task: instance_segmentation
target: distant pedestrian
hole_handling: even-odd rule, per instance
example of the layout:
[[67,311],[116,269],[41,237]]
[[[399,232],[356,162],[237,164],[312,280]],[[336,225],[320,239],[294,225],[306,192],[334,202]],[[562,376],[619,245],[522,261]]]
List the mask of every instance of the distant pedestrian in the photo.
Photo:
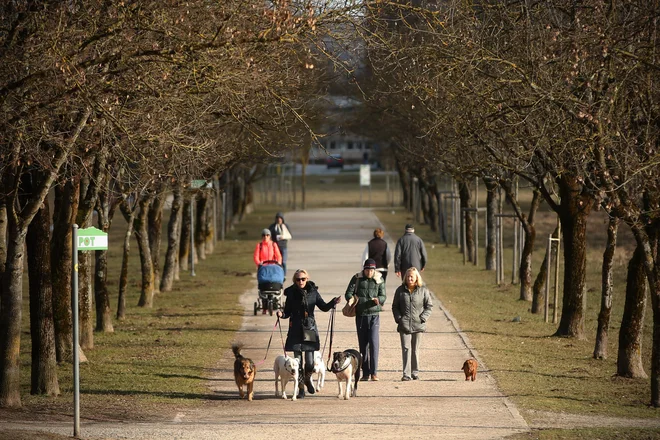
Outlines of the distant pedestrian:
[[278,212],[275,217],[275,222],[269,226],[269,228],[273,242],[277,244],[282,257],[282,267],[286,276],[286,265],[288,254],[288,241],[293,238],[287,224],[286,224],[282,213]]
[[269,229],[262,229],[262,238],[255,248],[253,258],[256,265],[260,266],[267,261],[277,261],[277,263],[282,264],[282,258],[278,247],[271,239],[271,233]]
[[400,337],[402,353],[403,371],[402,381],[417,380],[419,376],[419,349],[422,337],[422,333],[426,331],[426,323],[431,313],[433,305],[429,290],[423,283],[421,276],[415,267],[411,267],[405,272],[402,285],[397,288],[392,304],[392,311]]
[[427,263],[427,255],[423,240],[414,234],[415,228],[410,224],[405,225],[405,233],[397,242],[395,250],[394,261],[395,270],[397,277],[401,277],[401,274],[406,272],[411,267],[415,267],[419,272],[423,271]]
[[379,380],[377,375],[379,348],[379,315],[386,300],[385,284],[380,273],[376,271],[376,262],[372,259],[367,259],[364,263],[362,272],[355,274],[350,281],[345,293],[345,298],[348,302],[354,295],[358,300],[355,319],[359,345],[359,350],[363,358],[362,373],[362,381],[370,380],[375,381]]
[[384,281],[386,281],[388,271],[388,267],[392,259],[390,250],[386,241],[383,240],[384,232],[381,228],[376,228],[373,233],[374,238],[370,240],[365,248],[361,261],[363,262],[368,259],[373,259],[376,263],[376,271],[380,272]]

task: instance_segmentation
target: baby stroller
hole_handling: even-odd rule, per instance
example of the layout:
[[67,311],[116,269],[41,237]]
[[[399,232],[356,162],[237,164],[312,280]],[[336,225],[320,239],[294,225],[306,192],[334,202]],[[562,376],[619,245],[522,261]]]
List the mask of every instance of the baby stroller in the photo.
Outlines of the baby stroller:
[[281,299],[283,291],[284,275],[284,271],[281,265],[276,261],[266,261],[259,267],[257,272],[258,286],[258,301],[254,301],[254,316],[260,310],[267,311],[272,316],[274,310],[282,309],[283,305]]

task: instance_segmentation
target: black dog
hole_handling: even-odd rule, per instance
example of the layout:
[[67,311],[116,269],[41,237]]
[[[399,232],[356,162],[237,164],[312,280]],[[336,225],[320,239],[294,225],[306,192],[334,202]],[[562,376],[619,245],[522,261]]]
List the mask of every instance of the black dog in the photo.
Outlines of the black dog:
[[[362,355],[356,350],[352,349],[348,349],[341,352],[334,352],[330,371],[336,375],[338,382],[339,391],[338,398],[347,400],[351,397],[356,397],[358,384],[362,366]],[[347,383],[342,393],[342,382]]]

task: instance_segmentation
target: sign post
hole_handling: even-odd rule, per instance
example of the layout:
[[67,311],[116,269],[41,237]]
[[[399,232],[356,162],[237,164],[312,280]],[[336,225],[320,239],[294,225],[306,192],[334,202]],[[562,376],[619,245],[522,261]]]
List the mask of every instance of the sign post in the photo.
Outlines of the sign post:
[[361,164],[360,167],[360,206],[362,206],[362,188],[365,186],[369,187],[369,208],[371,205],[371,193],[370,170],[370,164]]
[[74,405],[74,431],[73,436],[78,439],[80,435],[80,391],[79,368],[79,314],[78,281],[78,251],[101,250],[108,250],[108,237],[106,233],[94,227],[79,230],[77,224],[72,224],[72,243],[73,247],[72,258],[72,299],[71,304],[72,310],[73,344],[73,373]]

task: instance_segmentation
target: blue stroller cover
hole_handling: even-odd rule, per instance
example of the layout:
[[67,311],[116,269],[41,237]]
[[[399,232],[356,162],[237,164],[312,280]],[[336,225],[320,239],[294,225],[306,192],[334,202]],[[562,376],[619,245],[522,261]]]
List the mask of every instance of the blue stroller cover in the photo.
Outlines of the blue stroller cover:
[[258,283],[280,283],[280,284],[284,282],[284,271],[282,267],[278,264],[267,264],[259,267],[257,275]]

